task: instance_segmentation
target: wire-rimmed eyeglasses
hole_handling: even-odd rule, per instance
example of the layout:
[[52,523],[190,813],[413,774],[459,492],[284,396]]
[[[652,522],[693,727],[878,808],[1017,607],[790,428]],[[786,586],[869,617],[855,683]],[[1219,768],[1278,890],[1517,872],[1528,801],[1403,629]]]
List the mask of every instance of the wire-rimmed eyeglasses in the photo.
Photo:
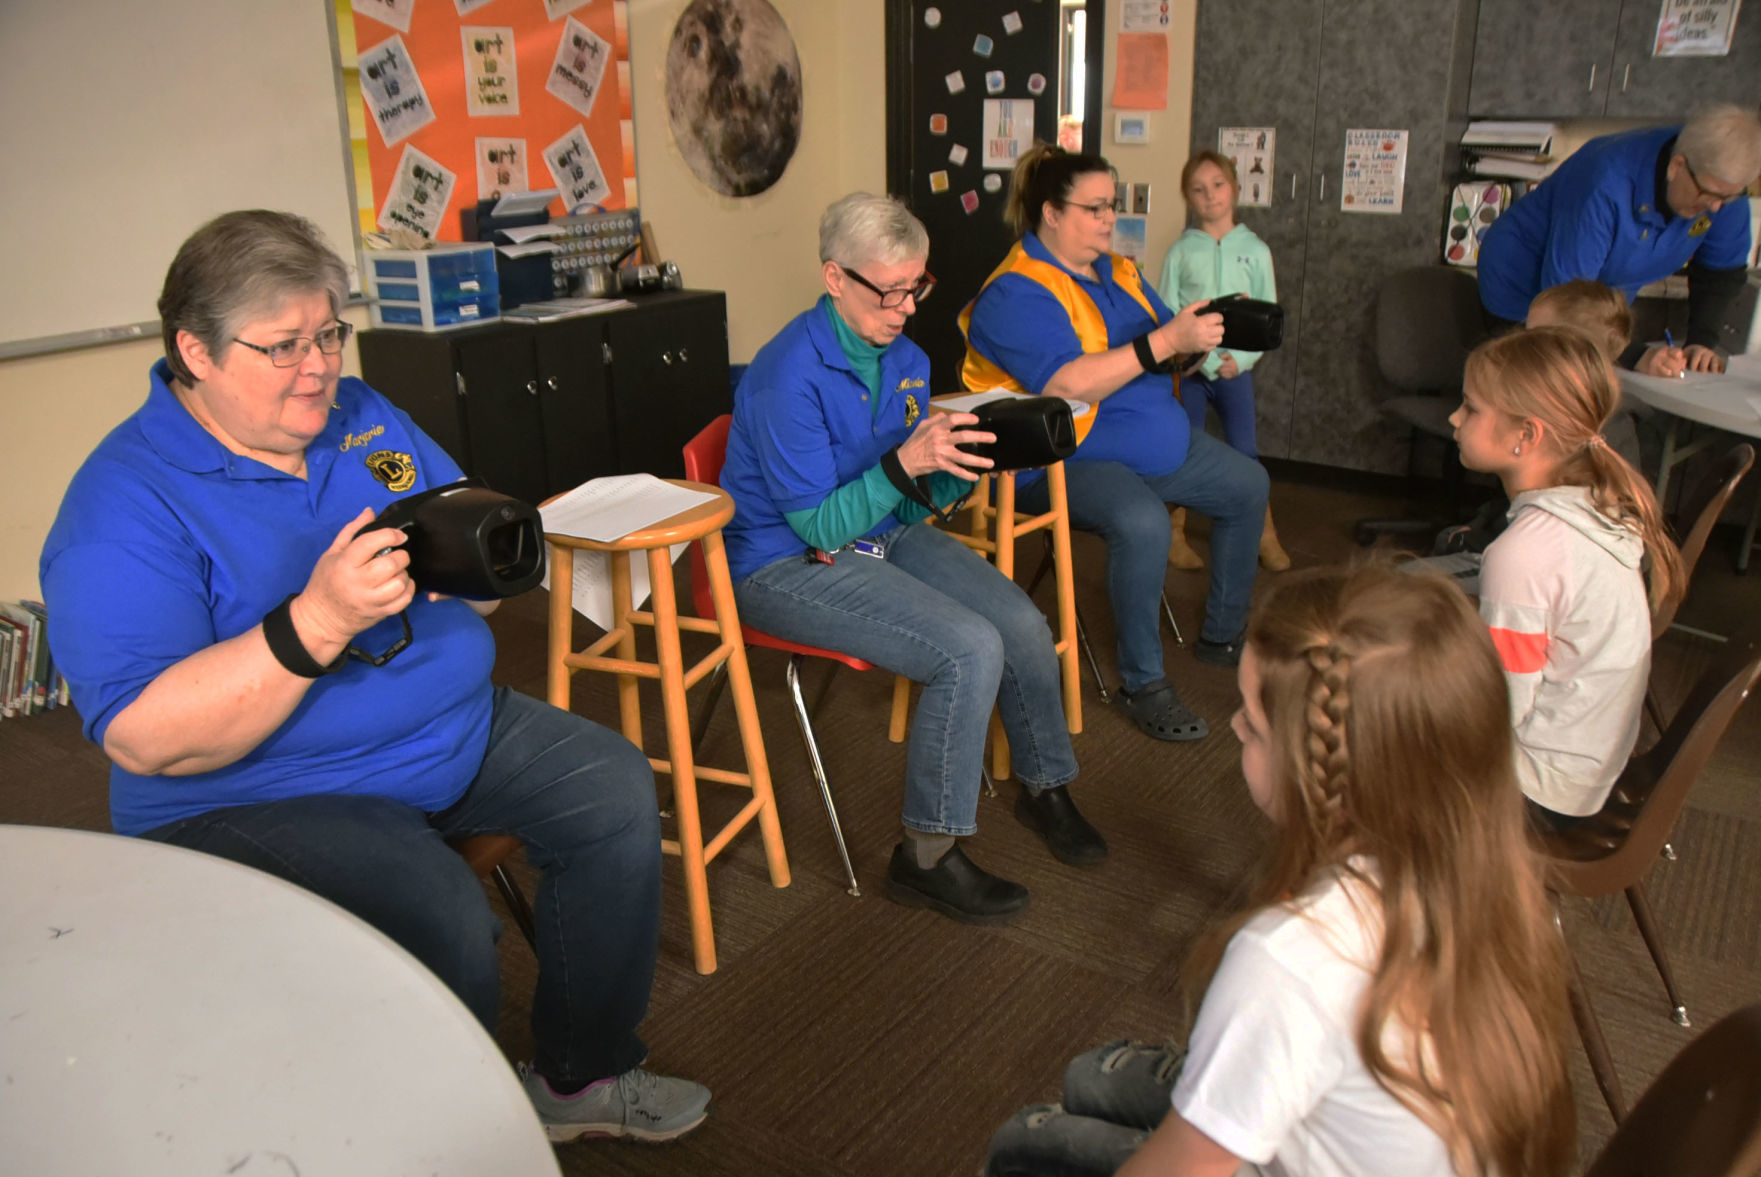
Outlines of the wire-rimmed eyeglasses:
[[255,344],[235,337],[234,341],[269,358],[274,366],[284,368],[299,366],[314,345],[325,355],[338,355],[352,334],[353,326],[346,322],[339,322],[320,330],[314,337],[297,337],[283,340],[267,346]]

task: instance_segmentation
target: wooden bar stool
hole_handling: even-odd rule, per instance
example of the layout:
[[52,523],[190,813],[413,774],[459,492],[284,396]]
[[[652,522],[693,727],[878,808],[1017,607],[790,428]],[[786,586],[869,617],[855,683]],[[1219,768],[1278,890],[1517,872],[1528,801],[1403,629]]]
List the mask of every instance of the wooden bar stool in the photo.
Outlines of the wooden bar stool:
[[[548,694],[551,704],[568,710],[572,674],[583,669],[617,674],[622,733],[640,748],[643,744],[638,687],[642,678],[659,681],[669,757],[649,760],[654,769],[673,778],[679,839],[662,839],[663,850],[682,858],[697,972],[708,975],[717,968],[705,866],[757,817],[773,886],[787,887],[790,878],[720,529],[734,516],[733,498],[715,486],[673,479],[675,485],[715,495],[714,499],[616,541],[602,542],[550,533],[546,535],[550,565]],[[686,692],[725,661],[748,771],[740,772],[694,765]],[[579,652],[573,651],[573,554],[578,549],[610,553],[613,628]],[[692,541],[701,542],[717,612],[714,621],[678,615],[670,547]],[[749,788],[752,798],[706,843],[698,811],[697,780]],[[646,552],[652,593],[650,610],[636,610],[632,600],[630,559],[633,552]],[[716,635],[719,644],[699,661],[687,667],[681,653],[680,630]],[[638,624],[653,628],[657,661],[638,661],[635,633]]]

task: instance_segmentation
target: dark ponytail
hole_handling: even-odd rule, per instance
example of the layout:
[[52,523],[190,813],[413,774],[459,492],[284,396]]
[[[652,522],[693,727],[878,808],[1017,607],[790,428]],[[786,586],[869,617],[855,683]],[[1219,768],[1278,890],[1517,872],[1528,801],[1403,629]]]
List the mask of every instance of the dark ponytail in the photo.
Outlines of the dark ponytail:
[[1095,173],[1117,174],[1107,160],[1099,155],[1068,152],[1050,143],[1038,142],[1018,158],[1012,176],[1009,196],[1004,212],[1006,222],[1017,236],[1024,237],[1040,229],[1045,203],[1060,203],[1069,195],[1077,177]]

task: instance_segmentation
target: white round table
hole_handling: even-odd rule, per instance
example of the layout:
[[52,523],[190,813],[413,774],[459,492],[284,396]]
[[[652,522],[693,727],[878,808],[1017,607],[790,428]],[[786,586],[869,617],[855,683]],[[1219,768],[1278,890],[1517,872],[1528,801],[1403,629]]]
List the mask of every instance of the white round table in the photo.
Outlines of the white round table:
[[[1733,357],[1730,372],[1723,374],[1687,373],[1677,378],[1650,376],[1623,369],[1618,372],[1621,388],[1667,416],[1656,488],[1658,500],[1663,501],[1673,467],[1717,440],[1709,433],[1689,441],[1682,437],[1682,423],[1699,424],[1754,438],[1761,437],[1761,366],[1751,357]],[[1746,526],[1736,563],[1738,571],[1746,571],[1761,514],[1760,499]]]
[[407,952],[353,915],[295,886],[220,858],[133,838],[61,829],[0,825],[0,1171],[36,1176],[225,1174],[250,1177],[332,1174],[412,1175],[556,1175],[559,1168],[534,1111],[498,1047],[455,996]]

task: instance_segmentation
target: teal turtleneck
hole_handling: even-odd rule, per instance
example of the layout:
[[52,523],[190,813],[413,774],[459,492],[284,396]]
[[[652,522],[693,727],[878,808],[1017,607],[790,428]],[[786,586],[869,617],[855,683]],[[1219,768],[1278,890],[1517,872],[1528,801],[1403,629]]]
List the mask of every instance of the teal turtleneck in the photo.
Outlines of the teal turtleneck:
[[[890,513],[905,523],[919,521],[929,513],[921,506],[904,498],[877,463],[860,477],[836,489],[815,507],[786,513],[784,518],[809,547],[830,552],[866,535]],[[819,303],[854,374],[867,389],[872,418],[878,416],[881,405],[881,366],[887,347],[874,345],[861,338],[844,320],[828,294]],[[952,475],[938,472],[931,477],[931,492],[937,503],[955,501],[964,491],[966,483]]]

